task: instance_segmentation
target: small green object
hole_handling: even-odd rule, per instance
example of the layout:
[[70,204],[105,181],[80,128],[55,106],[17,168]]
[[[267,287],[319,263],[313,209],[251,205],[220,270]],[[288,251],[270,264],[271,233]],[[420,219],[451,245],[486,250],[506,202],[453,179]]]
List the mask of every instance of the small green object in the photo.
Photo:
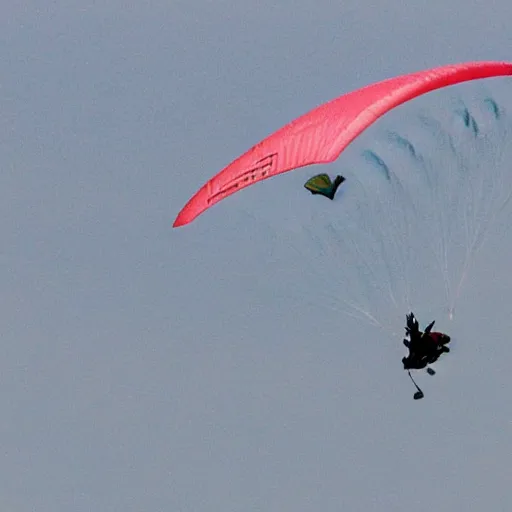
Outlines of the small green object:
[[333,183],[329,176],[325,173],[314,176],[307,181],[303,186],[313,194],[319,194],[333,200],[339,185],[345,181],[344,177],[340,175],[337,175]]

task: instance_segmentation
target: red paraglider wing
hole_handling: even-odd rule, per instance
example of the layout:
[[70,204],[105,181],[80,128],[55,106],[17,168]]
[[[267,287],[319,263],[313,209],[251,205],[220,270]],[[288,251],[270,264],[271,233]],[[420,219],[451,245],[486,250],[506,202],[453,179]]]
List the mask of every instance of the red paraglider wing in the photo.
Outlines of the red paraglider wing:
[[281,128],[235,160],[207,182],[188,202],[176,217],[173,227],[181,226],[190,222],[207,209],[226,197],[252,184],[281,173],[312,164],[325,163],[335,160],[351,141],[381,116],[398,105],[433,90],[471,80],[512,74],[512,63],[483,61],[444,66],[393,78],[370,85],[339,97],[318,107]]

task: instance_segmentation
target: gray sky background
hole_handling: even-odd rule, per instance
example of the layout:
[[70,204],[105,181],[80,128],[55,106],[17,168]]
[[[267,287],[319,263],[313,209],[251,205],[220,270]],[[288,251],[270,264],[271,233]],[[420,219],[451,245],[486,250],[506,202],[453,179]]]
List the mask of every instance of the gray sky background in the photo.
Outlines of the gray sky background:
[[[4,2],[0,24],[2,71],[0,79],[0,203],[3,352],[0,365],[1,444],[0,509],[13,512],[124,511],[222,512],[397,511],[510,510],[509,486],[512,414],[508,405],[510,342],[509,258],[510,234],[504,221],[501,234],[490,238],[467,284],[452,327],[459,342],[434,379],[422,377],[427,399],[415,404],[411,386],[400,367],[401,339],[378,339],[382,332],[318,307],[321,289],[294,291],[282,277],[290,269],[273,253],[281,229],[290,230],[315,207],[301,187],[310,169],[275,179],[289,195],[282,204],[267,182],[225,201],[184,229],[171,230],[172,221],[185,202],[207,179],[263,137],[318,104],[376,80],[437,65],[479,59],[510,60],[512,3],[508,1],[331,2],[192,0],[120,2],[18,2]],[[341,172],[360,163],[358,152],[348,150],[345,161],[330,169]],[[496,94],[506,103],[509,81],[496,82]],[[382,122],[391,128],[408,116],[397,114]],[[359,144],[370,145],[375,130],[367,132]],[[275,227],[267,226],[274,213],[283,213]],[[300,276],[300,257],[290,268]]]

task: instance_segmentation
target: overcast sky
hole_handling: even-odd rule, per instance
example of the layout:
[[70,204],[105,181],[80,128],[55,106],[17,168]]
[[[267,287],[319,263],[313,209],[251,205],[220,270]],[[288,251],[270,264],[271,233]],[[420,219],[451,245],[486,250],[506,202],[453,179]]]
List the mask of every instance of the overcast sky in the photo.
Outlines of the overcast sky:
[[[292,262],[284,233],[299,231],[315,204],[301,187],[310,170],[280,176],[223,202],[188,226],[173,231],[172,221],[190,196],[211,176],[263,137],[316,105],[374,81],[438,65],[480,59],[510,60],[512,5],[508,0],[316,1],[269,0],[54,1],[4,1],[0,18],[2,69],[0,77],[0,187],[2,356],[0,360],[0,509],[11,512],[130,511],[213,512],[269,512],[510,510],[510,465],[512,417],[508,398],[510,349],[509,248],[512,243],[505,219],[487,242],[466,283],[451,329],[457,347],[440,364],[436,377],[419,376],[427,397],[418,403],[411,400],[413,389],[401,367],[402,341],[336,311],[337,288],[291,286],[308,273],[316,246],[293,238],[298,256]],[[383,121],[329,171],[342,172],[364,164],[358,149],[373,146],[385,128],[406,131],[421,107],[437,116],[456,93],[441,95]],[[505,106],[510,82],[503,78],[489,88]],[[476,86],[462,89],[467,102],[481,93]],[[329,267],[336,276],[339,260],[332,258]],[[492,151],[481,162],[492,169]]]

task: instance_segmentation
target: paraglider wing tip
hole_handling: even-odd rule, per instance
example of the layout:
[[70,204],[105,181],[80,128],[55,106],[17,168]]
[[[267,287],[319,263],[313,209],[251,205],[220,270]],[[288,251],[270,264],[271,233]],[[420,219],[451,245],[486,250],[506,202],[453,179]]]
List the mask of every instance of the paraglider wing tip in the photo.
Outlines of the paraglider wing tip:
[[175,228],[180,227],[189,223],[192,219],[188,220],[183,217],[185,217],[183,214],[183,209],[178,215],[174,221],[172,227]]
[[209,187],[206,185],[199,189],[196,193],[185,205],[178,214],[173,224],[173,228],[179,227],[190,223],[200,215],[212,204],[213,204],[219,200],[212,199],[209,193]]
[[198,217],[202,212],[195,212],[185,206],[180,212],[176,218],[173,223],[173,228],[184,226],[190,223]]

